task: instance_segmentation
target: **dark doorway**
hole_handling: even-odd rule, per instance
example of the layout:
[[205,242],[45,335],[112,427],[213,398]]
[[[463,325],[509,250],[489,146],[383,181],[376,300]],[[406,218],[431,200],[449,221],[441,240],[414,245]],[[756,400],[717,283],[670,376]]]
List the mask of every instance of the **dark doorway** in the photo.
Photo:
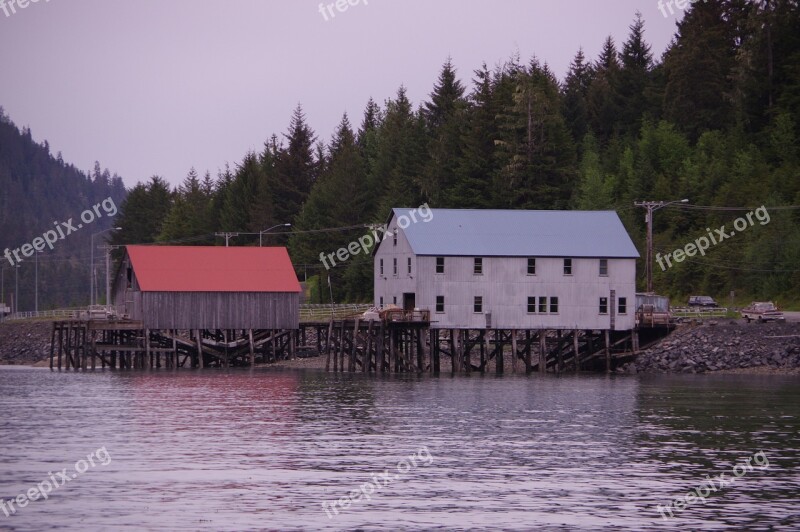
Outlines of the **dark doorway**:
[[415,307],[415,293],[403,293],[403,309],[406,311],[413,311]]

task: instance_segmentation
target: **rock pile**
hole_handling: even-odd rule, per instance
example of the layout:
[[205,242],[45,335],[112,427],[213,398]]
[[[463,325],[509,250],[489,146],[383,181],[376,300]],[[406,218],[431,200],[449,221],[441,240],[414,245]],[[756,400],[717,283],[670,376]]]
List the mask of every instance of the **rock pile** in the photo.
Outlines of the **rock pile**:
[[745,368],[770,367],[775,368],[800,368],[800,323],[786,323],[748,324],[734,320],[727,322],[710,322],[702,325],[681,327],[658,344],[644,351],[632,362],[624,365],[618,371],[622,373],[698,373]]
[[45,360],[49,360],[50,345],[52,326],[52,322],[5,322],[0,324],[0,365],[30,365]]

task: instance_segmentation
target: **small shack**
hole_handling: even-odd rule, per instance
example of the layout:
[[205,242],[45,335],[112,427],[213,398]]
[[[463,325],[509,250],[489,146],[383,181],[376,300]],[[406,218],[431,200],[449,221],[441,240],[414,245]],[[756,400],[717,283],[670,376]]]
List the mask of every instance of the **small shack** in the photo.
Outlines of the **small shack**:
[[301,288],[287,251],[285,247],[211,247],[183,246],[139,246],[127,246],[113,285],[113,306],[118,317],[142,322],[144,329],[175,330],[209,330],[224,329],[257,330],[297,329],[299,324],[299,300]]

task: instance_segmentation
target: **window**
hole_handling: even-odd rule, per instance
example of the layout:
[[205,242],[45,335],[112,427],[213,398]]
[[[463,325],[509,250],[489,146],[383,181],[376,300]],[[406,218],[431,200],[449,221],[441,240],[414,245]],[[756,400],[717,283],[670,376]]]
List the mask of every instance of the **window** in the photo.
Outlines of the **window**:
[[436,296],[436,312],[439,313],[443,313],[444,311],[444,296]]
[[383,308],[384,304],[384,299],[381,295],[380,300],[379,307],[382,308]]
[[474,274],[477,275],[482,275],[483,273],[483,265],[482,258],[475,258],[474,261]]
[[539,297],[539,313],[547,313],[547,297]]
[[563,270],[564,275],[572,275],[572,259],[564,259]]
[[618,313],[621,314],[626,314],[627,312],[627,301],[626,297],[620,297],[618,300]]
[[550,313],[558,313],[558,297],[551,297],[550,300]]
[[382,259],[381,258],[379,263],[380,265],[380,275],[384,275],[384,260]]
[[599,270],[599,275],[602,276],[608,276],[608,260],[606,259],[600,259]]
[[394,276],[397,276],[398,274],[398,262],[397,258],[394,258],[393,261],[393,272]]
[[536,312],[536,298],[532,296],[527,298],[527,311],[530,315],[531,314]]
[[534,258],[528,258],[527,261],[527,275],[536,275],[536,259]]
[[396,246],[397,246],[397,229],[395,229],[393,233],[393,245]]
[[397,303],[397,297],[395,296],[393,296],[393,304],[396,305]]
[[445,258],[443,257],[437,257],[436,260],[436,273],[439,274],[443,274],[444,272],[445,262]]
[[413,258],[409,257],[408,258],[407,264],[408,274],[411,275],[412,271],[412,259]]
[[477,313],[482,313],[482,296],[475,296],[474,299],[474,312]]
[[602,314],[607,314],[608,312],[608,298],[606,297],[601,297],[599,300],[599,313]]

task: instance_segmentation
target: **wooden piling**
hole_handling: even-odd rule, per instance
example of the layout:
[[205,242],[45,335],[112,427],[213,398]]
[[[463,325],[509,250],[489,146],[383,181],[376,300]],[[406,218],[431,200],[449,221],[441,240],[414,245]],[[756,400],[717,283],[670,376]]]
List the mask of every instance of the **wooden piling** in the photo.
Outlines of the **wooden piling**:
[[203,369],[204,367],[204,359],[201,334],[199,328],[196,332],[196,337],[198,353],[198,368]]
[[439,333],[439,329],[432,329],[430,330],[432,357],[432,373],[438,375],[440,372],[440,354]]
[[502,331],[495,329],[494,332],[494,337],[496,349],[495,348],[496,370],[496,374],[504,374],[504,358],[503,354],[504,350],[504,344],[502,336]]
[[546,330],[540,330],[539,335],[539,373],[546,373],[547,370],[546,365]]
[[517,359],[518,355],[517,350],[517,337],[516,330],[511,330],[511,338],[512,360],[511,359],[512,367],[512,373],[517,373]]

